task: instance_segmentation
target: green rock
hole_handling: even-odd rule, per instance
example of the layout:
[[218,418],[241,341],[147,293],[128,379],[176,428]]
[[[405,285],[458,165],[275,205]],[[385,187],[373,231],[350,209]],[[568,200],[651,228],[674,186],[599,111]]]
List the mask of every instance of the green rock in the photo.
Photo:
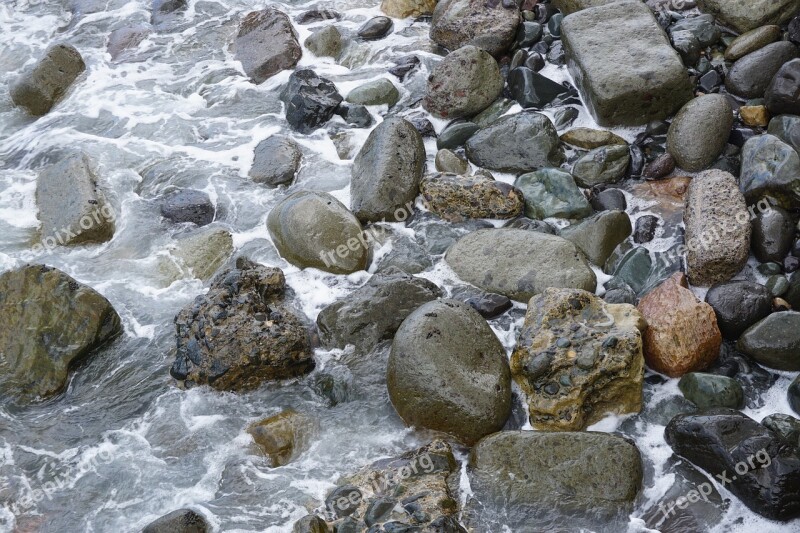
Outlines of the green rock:
[[667,151],[673,156],[678,167],[688,171],[697,171],[709,167],[725,149],[733,122],[733,111],[727,97],[719,94],[707,94],[691,100],[680,110],[671,123],[667,137]]
[[501,97],[496,100],[488,107],[471,119],[476,124],[481,128],[486,127],[493,123],[513,107],[517,103],[513,100]]
[[331,25],[318,29],[307,38],[304,44],[316,57],[327,57],[338,58],[342,50],[343,45],[342,40],[342,36],[337,27]]
[[788,115],[780,115],[771,120],[768,127],[768,133],[779,138],[783,142],[793,147],[800,154],[800,116]]
[[232,254],[234,249],[232,235],[227,230],[220,228],[204,228],[176,241],[168,258],[164,258],[159,264],[159,268],[167,277],[169,283],[189,277],[195,278],[205,281],[209,280],[214,274],[229,258]]
[[519,176],[513,185],[522,191],[525,201],[525,215],[531,218],[538,219],[553,217],[572,219],[581,219],[591,214],[593,211],[587,199],[575,183],[574,179],[569,173],[553,168],[544,168],[537,171]]
[[776,25],[768,25],[759,27],[742,34],[735,38],[725,50],[725,59],[728,61],[735,61],[746,55],[762,48],[780,39],[782,33],[780,27]]
[[614,211],[602,211],[578,224],[566,228],[561,231],[561,236],[575,244],[593,264],[603,266],[617,246],[628,238],[632,232],[631,220],[624,211]]
[[346,97],[346,101],[353,104],[370,105],[381,105],[385,104],[392,108],[400,99],[400,93],[396,86],[389,80],[385,78],[381,78],[357,87],[351,91]]
[[627,142],[622,138],[612,132],[605,130],[599,130],[590,128],[580,127],[567,131],[559,137],[564,143],[584,149],[589,150],[609,145],[616,145],[627,146]]
[[572,169],[572,173],[578,185],[585,188],[590,188],[602,184],[615,183],[623,177],[630,162],[630,153],[627,146],[612,145],[593,149],[576,161]]
[[772,262],[768,263],[759,264],[757,267],[758,272],[766,276],[770,276],[782,274],[783,270],[782,266],[777,263]]
[[463,146],[472,135],[476,133],[480,128],[477,124],[469,121],[461,121],[448,124],[439,134],[437,138],[437,149],[454,149]]
[[691,372],[683,376],[678,383],[679,388],[685,397],[701,409],[716,407],[726,407],[737,409],[743,407],[744,397],[743,389],[738,381],[726,376],[696,372]]
[[746,330],[738,340],[737,349],[763,365],[780,370],[791,371],[800,371],[800,312],[792,311],[787,311],[771,314]]
[[643,247],[637,247],[632,249],[623,256],[612,271],[612,275],[619,278],[634,290],[638,295],[644,289],[648,282],[653,265],[653,261],[648,250]]

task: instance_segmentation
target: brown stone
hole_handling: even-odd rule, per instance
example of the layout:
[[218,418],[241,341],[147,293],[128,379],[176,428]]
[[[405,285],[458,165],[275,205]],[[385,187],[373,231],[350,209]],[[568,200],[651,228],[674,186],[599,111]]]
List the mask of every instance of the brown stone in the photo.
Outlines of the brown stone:
[[523,195],[520,190],[510,185],[479,174],[474,176],[460,176],[453,174],[434,174],[423,179],[419,187],[427,208],[444,219],[453,222],[458,222],[470,218],[510,219],[521,215],[524,205]]
[[390,17],[397,18],[418,17],[422,15],[428,15],[432,14],[437,4],[437,0],[383,0],[380,7],[381,10]]
[[275,415],[262,420],[251,425],[247,430],[263,453],[269,458],[272,467],[285,466],[310,446],[310,438],[314,431],[316,425],[313,420],[306,415],[297,412],[291,409],[287,409]]
[[742,106],[739,110],[739,114],[742,121],[745,125],[753,127],[768,127],[770,117],[766,107],[762,105],[756,106]]

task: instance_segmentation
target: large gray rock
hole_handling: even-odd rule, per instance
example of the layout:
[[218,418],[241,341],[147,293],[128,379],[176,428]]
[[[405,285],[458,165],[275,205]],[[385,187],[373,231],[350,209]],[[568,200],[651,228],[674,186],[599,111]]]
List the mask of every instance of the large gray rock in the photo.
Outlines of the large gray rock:
[[706,171],[695,177],[690,183],[685,197],[684,221],[686,229],[685,238],[688,248],[687,261],[689,278],[694,285],[705,286],[728,281],[743,268],[749,255],[751,230],[749,213],[745,199],[737,186],[736,179],[727,172],[715,169]]
[[529,172],[544,167],[557,167],[564,161],[564,155],[559,143],[558,135],[555,127],[548,117],[542,114],[533,112],[522,112],[517,114],[506,116],[477,131],[466,143],[467,157],[478,166],[492,170],[511,172]]
[[800,155],[792,147],[773,135],[765,134],[749,139],[742,148],[742,158],[739,185],[742,192],[749,203],[756,203],[766,197],[773,198],[781,203],[783,207],[790,208],[800,206]]
[[442,0],[436,5],[431,23],[430,36],[433,41],[451,51],[469,44],[483,49],[495,56],[499,56],[508,48],[515,36],[520,19],[519,10],[514,3],[508,4],[504,2],[486,2],[482,0]]
[[562,27],[562,39],[568,59],[568,67],[592,113],[599,123],[605,125],[640,125],[656,119],[663,119],[677,111],[692,95],[692,89],[685,69],[678,54],[673,48],[648,7],[642,2],[626,0],[583,10],[563,18]]
[[519,301],[526,302],[534,295],[549,287],[566,288],[578,288],[593,292],[596,288],[596,277],[583,255],[574,244],[560,237],[522,229],[501,228],[475,231],[463,237],[448,250],[445,256],[446,261],[461,279],[487,291],[501,294]]
[[66,93],[75,80],[85,69],[85,64],[79,52],[72,46],[65,44],[56,44],[47,49],[43,58],[34,66],[32,70],[22,75],[10,88],[10,95],[14,104],[25,108],[31,115],[40,116],[46,114]]
[[424,168],[426,155],[421,135],[411,123],[401,118],[393,117],[385,120],[372,131],[354,160],[352,169],[351,192],[351,208],[360,221],[387,221],[404,220],[409,217],[413,202],[419,191],[419,184]]
[[561,236],[574,243],[593,264],[600,266],[604,265],[615,249],[631,235],[632,229],[630,218],[624,211],[612,210],[600,212],[578,224],[564,228],[561,232]]
[[39,210],[38,217],[42,224],[41,228],[42,242],[48,248],[57,244],[71,245],[106,242],[113,237],[115,229],[115,214],[98,183],[98,179],[93,170],[88,156],[81,154],[72,154],[47,167],[39,173],[36,191],[36,200]]
[[572,167],[572,173],[577,184],[585,188],[590,188],[599,185],[619,182],[625,174],[631,160],[629,147],[621,145],[609,145],[593,149],[578,159]]
[[729,70],[725,81],[725,85],[729,92],[743,98],[762,98],[770,82],[782,65],[798,57],[798,47],[787,41],[781,41],[768,45],[737,60]]
[[745,32],[764,25],[773,24],[781,24],[792,18],[800,9],[800,0],[697,0],[697,5],[705,13],[713,14],[721,23],[728,25],[739,32]]
[[498,64],[490,54],[476,46],[468,45],[452,52],[437,64],[428,79],[426,95],[422,106],[437,117],[453,119],[475,115],[486,108],[500,96],[504,83]]
[[422,278],[416,278],[396,268],[390,268],[374,275],[365,285],[341,299],[325,307],[317,317],[317,324],[321,340],[325,346],[343,349],[348,344],[354,345],[358,351],[369,352],[378,342],[391,338],[408,315],[420,306],[441,296],[441,290],[433,283]]
[[280,98],[285,105],[286,120],[293,129],[304,134],[308,134],[327,123],[340,108],[343,99],[333,82],[316,74],[312,69],[302,69],[294,72],[290,75],[289,80],[280,93]]
[[500,430],[511,413],[511,376],[504,348],[484,318],[469,305],[455,300],[438,300],[423,305],[405,319],[395,335],[387,367],[387,385],[391,402],[400,416],[408,425],[445,432],[467,445],[472,445],[483,437]]
[[292,139],[277,135],[273,135],[257,144],[254,153],[254,160],[248,175],[254,182],[263,184],[272,187],[291,184],[294,179],[302,159],[302,153],[298,144]]
[[245,72],[255,83],[259,84],[283,70],[294,68],[302,56],[302,51],[289,17],[284,13],[272,7],[249,13],[240,24],[234,44],[234,57],[241,62]]
[[688,171],[696,171],[704,169],[711,165],[724,150],[733,124],[733,111],[727,97],[717,94],[709,94],[693,99],[682,108],[672,121],[667,136],[667,149],[679,167]]

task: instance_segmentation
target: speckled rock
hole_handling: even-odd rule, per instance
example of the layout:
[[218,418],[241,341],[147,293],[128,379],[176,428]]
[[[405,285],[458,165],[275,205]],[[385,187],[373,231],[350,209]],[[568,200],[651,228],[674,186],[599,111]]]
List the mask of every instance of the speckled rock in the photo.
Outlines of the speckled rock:
[[431,23],[430,36],[433,41],[451,51],[468,44],[482,48],[494,56],[498,56],[507,49],[514,39],[520,19],[519,11],[516,5],[510,5],[503,2],[487,3],[482,0],[441,0],[436,5]]
[[489,178],[481,174],[470,176],[460,176],[453,174],[435,174],[424,177],[419,188],[427,209],[446,220],[456,222],[471,218],[509,219],[521,215],[524,206],[523,195],[520,190],[506,183]]
[[691,100],[680,110],[671,123],[667,137],[667,149],[679,167],[688,171],[697,171],[709,167],[724,150],[733,124],[733,111],[726,97],[718,94],[707,94]]
[[627,142],[622,138],[612,132],[605,130],[599,130],[582,127],[569,130],[559,137],[564,143],[584,149],[589,150],[609,145],[619,145],[626,146]]
[[252,12],[246,15],[239,27],[234,43],[234,58],[241,62],[245,72],[255,83],[259,84],[283,70],[290,69],[296,65],[302,56],[302,50],[297,39],[297,35],[288,16],[284,13],[272,7],[263,10]]

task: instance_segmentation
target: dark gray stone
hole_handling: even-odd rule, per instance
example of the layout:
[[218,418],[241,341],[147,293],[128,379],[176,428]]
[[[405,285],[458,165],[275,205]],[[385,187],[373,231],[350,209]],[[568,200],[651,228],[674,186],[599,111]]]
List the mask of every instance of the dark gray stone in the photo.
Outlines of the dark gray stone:
[[66,93],[77,78],[85,69],[85,64],[79,52],[72,46],[65,44],[58,44],[50,47],[46,50],[43,58],[39,60],[32,70],[25,73],[16,80],[10,89],[10,96],[15,105],[25,108],[31,115],[40,116],[46,114]]
[[798,57],[798,47],[788,41],[780,41],[766,46],[739,59],[730,69],[726,78],[725,85],[729,92],[741,97],[750,99],[763,97],[768,86],[783,64],[788,62]]
[[800,312],[790,311],[771,314],[745,331],[739,339],[737,349],[767,367],[789,371],[800,371]]
[[749,281],[733,281],[714,286],[708,291],[705,300],[713,308],[717,318],[717,323],[723,336],[730,339],[737,339],[744,331],[770,314],[772,310],[772,296],[765,286]]
[[163,196],[159,201],[161,215],[165,218],[176,223],[193,223],[199,226],[203,226],[212,222],[215,214],[215,209],[209,197],[205,192],[189,189],[183,189]]
[[272,7],[263,10],[252,12],[246,15],[239,27],[234,43],[234,57],[242,63],[245,72],[253,82],[259,84],[283,70],[294,68],[302,56],[302,51],[289,17],[284,13]]
[[281,185],[288,185],[293,182],[302,159],[302,153],[298,144],[291,139],[283,136],[273,135],[262,141],[255,147],[254,160],[248,175],[254,182],[263,184],[272,187],[277,187]]

